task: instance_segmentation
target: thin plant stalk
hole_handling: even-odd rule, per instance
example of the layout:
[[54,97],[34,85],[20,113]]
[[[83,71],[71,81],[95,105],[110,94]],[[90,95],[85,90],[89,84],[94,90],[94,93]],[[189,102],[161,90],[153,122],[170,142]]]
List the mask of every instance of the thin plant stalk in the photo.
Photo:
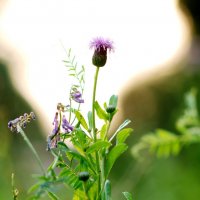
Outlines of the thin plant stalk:
[[[95,109],[94,104],[95,106],[96,93],[97,83],[99,71],[99,67],[96,67],[96,70],[94,78],[93,94],[92,99],[92,126],[93,134],[94,142],[96,142],[97,136],[96,130],[95,115]],[[101,185],[101,180],[100,173],[99,175],[100,170],[99,155],[97,151],[96,153],[96,157],[97,167],[96,165],[97,169],[97,177],[98,175],[97,183],[97,196],[99,196]]]
[[45,174],[46,174],[45,169],[42,163],[42,161],[41,161],[39,156],[32,144],[28,138],[25,133],[19,125],[17,125],[17,127],[18,133],[19,131],[24,140],[27,144],[28,146],[31,150],[36,159],[36,160],[38,163],[40,167],[42,172]]
[[95,115],[95,110],[94,106],[96,97],[97,80],[98,80],[99,67],[96,67],[96,70],[94,80],[93,92],[92,105],[92,126],[93,132],[94,142],[96,142],[96,130]]
[[13,200],[17,200],[18,198],[19,191],[15,188],[14,177],[14,173],[12,173],[11,178],[12,191],[13,195]]

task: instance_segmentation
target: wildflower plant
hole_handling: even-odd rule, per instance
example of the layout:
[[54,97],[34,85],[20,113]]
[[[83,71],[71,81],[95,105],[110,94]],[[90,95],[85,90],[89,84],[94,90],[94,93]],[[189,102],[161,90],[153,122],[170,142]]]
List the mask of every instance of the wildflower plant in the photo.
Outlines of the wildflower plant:
[[[46,195],[51,199],[60,199],[59,193],[56,189],[55,185],[62,185],[73,188],[73,200],[111,200],[111,183],[109,179],[109,175],[114,164],[121,154],[129,148],[125,142],[127,138],[133,130],[126,127],[131,121],[126,119],[117,129],[114,133],[110,133],[110,126],[114,117],[118,110],[117,106],[118,96],[113,95],[101,106],[96,98],[96,94],[99,71],[101,67],[105,66],[107,59],[107,50],[114,51],[113,42],[107,39],[101,38],[96,38],[90,42],[90,48],[95,50],[92,58],[92,62],[96,69],[94,77],[91,111],[85,114],[81,113],[81,107],[86,103],[84,100],[85,70],[84,66],[78,67],[77,63],[71,53],[71,48],[67,53],[67,58],[64,62],[69,72],[69,75],[73,77],[75,82],[72,86],[69,92],[69,99],[67,104],[59,103],[57,105],[55,116],[53,122],[52,132],[47,136],[47,149],[54,159],[45,171],[34,148],[29,144],[39,163],[43,173],[39,178],[37,183],[28,191],[32,194],[31,199],[41,199]],[[29,122],[30,120],[24,121],[16,120],[9,122],[8,126],[13,131],[19,132],[23,135],[25,135],[23,130],[25,122]],[[132,200],[131,194],[127,192],[123,192],[125,199]],[[96,120],[101,120],[104,124],[100,127],[96,126]]]

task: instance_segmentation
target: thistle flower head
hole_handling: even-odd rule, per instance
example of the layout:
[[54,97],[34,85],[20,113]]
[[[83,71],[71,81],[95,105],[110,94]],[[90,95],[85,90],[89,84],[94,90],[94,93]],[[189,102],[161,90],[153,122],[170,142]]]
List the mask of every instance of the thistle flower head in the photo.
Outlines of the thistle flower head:
[[90,46],[91,50],[92,48],[94,49],[94,53],[92,59],[92,63],[97,67],[102,67],[106,64],[107,58],[107,50],[111,51],[115,51],[114,50],[113,42],[111,40],[102,38],[103,37],[98,37],[96,38],[95,38],[91,41],[89,46]]
[[100,51],[102,49],[106,50],[108,49],[110,51],[114,51],[113,41],[109,40],[110,39],[105,39],[101,37],[96,37],[98,38],[94,38],[90,43],[90,47],[91,49],[94,48],[94,50]]

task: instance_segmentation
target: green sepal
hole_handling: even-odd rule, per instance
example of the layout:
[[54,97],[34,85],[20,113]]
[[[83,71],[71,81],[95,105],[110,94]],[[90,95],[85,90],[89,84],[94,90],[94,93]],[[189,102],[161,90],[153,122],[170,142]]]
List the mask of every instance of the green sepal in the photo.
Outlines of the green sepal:
[[118,96],[116,95],[112,95],[109,100],[109,105],[111,105],[115,107],[116,109],[118,101]]

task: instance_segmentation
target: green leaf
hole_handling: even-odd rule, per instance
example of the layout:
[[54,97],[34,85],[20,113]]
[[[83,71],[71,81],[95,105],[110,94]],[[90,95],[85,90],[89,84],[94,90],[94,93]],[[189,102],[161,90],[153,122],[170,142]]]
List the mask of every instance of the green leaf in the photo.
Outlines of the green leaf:
[[40,183],[37,183],[35,184],[28,189],[28,193],[31,193],[35,191],[40,187]]
[[75,115],[78,120],[85,129],[88,130],[89,129],[87,124],[86,121],[83,116],[80,112],[76,110],[75,113]]
[[87,153],[89,154],[100,150],[104,148],[108,148],[111,144],[110,142],[100,140],[96,142],[89,147],[86,152]]
[[100,131],[100,138],[103,139],[106,137],[107,131],[109,124],[107,123],[103,125]]
[[89,129],[91,130],[92,128],[92,113],[93,112],[89,111],[87,116],[88,116]]
[[116,108],[117,107],[118,97],[117,95],[113,95],[110,97],[109,104],[110,105],[111,105],[115,107]]
[[47,193],[50,198],[50,199],[55,200],[59,200],[59,197],[53,193],[49,191],[47,191]]
[[98,102],[96,101],[94,104],[95,109],[97,114],[99,118],[105,120],[105,121],[109,119],[109,117],[106,111],[102,109]]
[[118,133],[120,131],[131,122],[128,118],[127,120],[126,120],[120,125],[116,131],[112,136],[109,141],[112,141],[114,138]]
[[[73,159],[77,160],[81,163],[82,162],[84,162],[84,165],[87,164],[93,172],[94,170],[95,172],[95,166],[89,161],[88,157],[85,157],[77,152],[73,151],[69,151],[68,153],[67,151],[67,156],[70,161]],[[82,153],[84,153],[83,150]]]
[[124,129],[118,132],[118,133],[116,137],[116,141],[117,145],[119,143],[124,143],[129,135],[133,132],[133,129],[131,128],[127,128],[125,129]]
[[132,194],[128,192],[123,192],[124,197],[125,195],[126,200],[133,200]]
[[59,141],[57,145],[58,145],[59,150],[63,151],[64,152],[68,151],[69,149],[65,143],[61,141]]
[[76,190],[75,192],[74,190],[73,199],[74,200],[87,200],[88,199],[85,194],[86,193],[80,190]]
[[105,194],[105,200],[111,200],[111,184],[109,180],[107,179],[105,182],[104,192]]
[[106,162],[106,168],[105,170],[106,178],[110,172],[110,171],[118,157],[124,152],[127,150],[128,146],[126,145],[127,144],[121,143],[117,145],[112,148],[108,155]]
[[60,172],[59,177],[62,181],[63,182],[64,182],[74,189],[75,189],[79,188],[82,184],[83,183],[79,180],[77,175],[75,174],[74,173],[71,169],[65,168]]

